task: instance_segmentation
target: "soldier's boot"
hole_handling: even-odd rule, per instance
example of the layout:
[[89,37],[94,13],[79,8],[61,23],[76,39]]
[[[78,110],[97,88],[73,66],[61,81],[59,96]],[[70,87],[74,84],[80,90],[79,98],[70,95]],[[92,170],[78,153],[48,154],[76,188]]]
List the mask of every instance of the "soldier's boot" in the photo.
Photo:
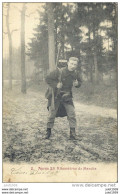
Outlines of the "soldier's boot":
[[77,140],[81,141],[82,139],[82,137],[77,137],[75,132],[75,128],[70,128],[70,139],[73,140]]
[[46,135],[45,139],[49,139],[51,134],[51,128],[47,128]]
[[72,140],[76,140],[76,137],[75,128],[70,128],[70,139]]

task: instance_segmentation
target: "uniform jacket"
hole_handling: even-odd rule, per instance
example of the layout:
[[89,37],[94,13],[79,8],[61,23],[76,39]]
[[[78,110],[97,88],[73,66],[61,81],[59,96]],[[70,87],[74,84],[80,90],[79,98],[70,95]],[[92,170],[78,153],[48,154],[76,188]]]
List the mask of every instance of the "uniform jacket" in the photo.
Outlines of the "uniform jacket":
[[[62,86],[61,91],[69,92],[72,91],[73,81],[77,79],[78,81],[78,86],[75,87],[79,88],[81,85],[81,80],[79,75],[78,72],[73,71],[69,71],[67,67],[63,68],[62,67],[61,80],[63,84],[63,88]],[[46,80],[47,84],[54,89],[56,89],[57,83],[59,82],[59,78],[60,74],[59,69],[57,69],[51,72],[47,75]]]
[[[55,103],[57,103],[57,101],[62,101],[60,102],[64,101],[62,97],[63,97],[64,94],[68,97],[64,98],[66,103],[69,103],[73,105],[72,96],[72,88],[74,80],[77,80],[78,82],[78,86],[75,87],[78,88],[81,86],[81,79],[79,73],[76,71],[69,71],[67,67],[65,67],[61,69],[61,74],[60,71],[58,68],[48,74],[46,78],[46,81],[49,86],[53,88],[54,91]],[[62,82],[63,85],[61,89],[57,89],[57,85],[60,81]],[[48,108],[51,104],[51,99],[52,98],[48,99]],[[62,111],[60,107],[60,111],[62,114]],[[61,80],[60,80],[60,74],[61,76]],[[58,116],[60,115],[58,114],[57,114]],[[64,114],[63,115],[64,117]]]

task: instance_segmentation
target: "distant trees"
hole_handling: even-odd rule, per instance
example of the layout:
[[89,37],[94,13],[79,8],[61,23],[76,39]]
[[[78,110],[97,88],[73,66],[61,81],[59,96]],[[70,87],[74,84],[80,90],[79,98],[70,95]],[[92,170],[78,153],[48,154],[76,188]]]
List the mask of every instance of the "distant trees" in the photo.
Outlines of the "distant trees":
[[36,69],[39,71],[40,68],[42,68],[45,75],[46,75],[49,63],[48,46],[48,22],[47,9],[45,6],[44,13],[40,14],[40,11],[38,10],[39,15],[40,19],[40,24],[34,29],[35,33],[34,34],[34,38],[32,38],[30,43],[28,43],[27,55],[29,56],[32,61],[33,59]]
[[6,18],[6,26],[7,32],[2,32],[8,36],[9,48],[8,59],[5,60],[7,61],[9,70],[8,69],[9,75],[9,89],[12,90],[12,85],[13,71],[12,73],[13,65],[13,50],[12,37],[13,33],[19,29],[12,29],[11,31],[10,26],[10,8],[11,10],[10,5],[10,3],[5,3],[3,7],[3,8],[7,10],[6,13],[6,15],[4,15]]
[[[12,70],[16,62],[15,60],[17,57],[18,63],[17,62],[18,67],[17,70],[20,71],[19,66],[20,62],[21,64],[21,72],[17,72],[16,74],[20,75],[21,73],[21,91],[22,93],[26,93],[26,72],[25,57],[26,53],[25,52],[25,20],[26,14],[25,16],[26,10],[26,3],[23,3],[22,8],[23,9],[19,9],[19,8],[14,6],[9,3],[5,3],[3,7],[5,12],[5,9],[7,9],[7,14],[5,15],[6,17],[6,22],[7,32],[5,32],[3,33],[8,35],[9,47],[9,51],[8,62],[7,62],[9,65],[9,89],[12,89],[12,82],[13,74]],[[21,23],[20,31],[21,29],[20,38],[21,42],[20,46],[18,50],[20,49],[20,55],[19,52],[15,49],[13,49],[12,40],[12,35],[14,31],[18,31],[18,29],[11,29],[10,26],[10,11],[14,8],[13,7],[17,9],[20,13],[21,17],[20,19]],[[7,60],[8,59],[5,60],[5,64]],[[10,5],[11,7],[12,9],[10,9]],[[19,77],[18,75],[17,79]],[[14,50],[15,52],[12,51]],[[14,76],[15,78],[15,73]],[[30,14],[32,14],[31,12]],[[14,61],[14,65],[13,63]]]

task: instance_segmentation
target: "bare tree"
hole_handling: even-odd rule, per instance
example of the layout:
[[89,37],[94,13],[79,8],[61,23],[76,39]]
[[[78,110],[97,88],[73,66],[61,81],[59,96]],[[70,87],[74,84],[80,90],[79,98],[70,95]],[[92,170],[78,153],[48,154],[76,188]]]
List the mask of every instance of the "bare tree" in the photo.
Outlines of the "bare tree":
[[10,20],[9,22],[10,18],[9,20],[10,10],[10,3],[5,3],[7,4],[3,5],[3,8],[7,10],[7,15],[3,15],[6,17],[6,22],[7,32],[3,32],[4,34],[8,36],[9,48],[8,65],[9,63],[9,89],[12,90],[12,73],[13,75],[12,70],[13,54],[13,49],[12,38],[13,32],[18,31],[18,29],[16,29],[10,30]]
[[12,90],[12,38],[10,30],[9,21],[9,15],[10,9],[10,5],[11,4],[7,3],[7,9],[6,22],[7,30],[9,45],[9,89]]

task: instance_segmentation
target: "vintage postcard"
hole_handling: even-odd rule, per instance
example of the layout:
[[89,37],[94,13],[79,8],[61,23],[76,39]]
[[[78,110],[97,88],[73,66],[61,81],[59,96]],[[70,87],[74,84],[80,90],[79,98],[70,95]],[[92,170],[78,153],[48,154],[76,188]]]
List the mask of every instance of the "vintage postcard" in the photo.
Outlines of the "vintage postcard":
[[8,2],[2,4],[3,26],[2,30],[3,34],[3,63],[2,67],[3,73],[3,98],[2,143],[3,183],[68,183],[93,183],[104,182],[102,183],[117,183],[118,179],[118,139],[117,110],[118,46],[118,4],[114,2],[79,2],[67,3],[59,2],[55,3],[25,2],[20,3]]

